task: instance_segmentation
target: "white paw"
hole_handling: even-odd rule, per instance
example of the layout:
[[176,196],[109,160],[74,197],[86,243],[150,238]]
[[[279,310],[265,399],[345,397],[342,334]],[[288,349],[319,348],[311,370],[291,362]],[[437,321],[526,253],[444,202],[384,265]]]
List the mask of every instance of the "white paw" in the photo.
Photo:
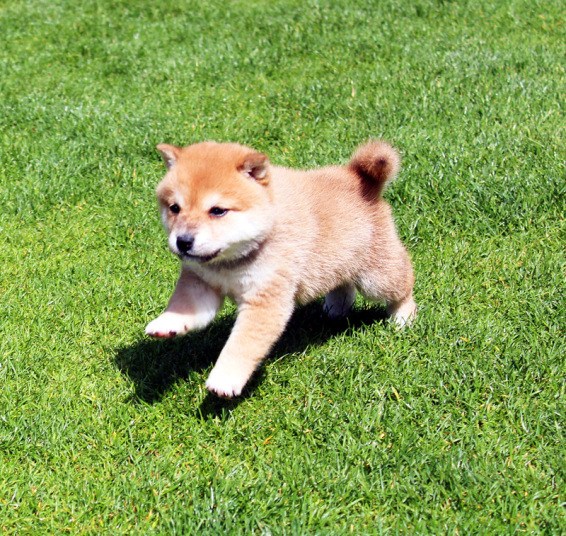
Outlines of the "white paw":
[[165,312],[146,326],[145,333],[150,336],[161,338],[168,338],[173,337],[187,333],[189,330],[191,319],[192,318],[185,315],[169,312]]
[[412,297],[410,299],[398,306],[393,310],[389,310],[390,318],[400,329],[411,324],[415,317],[417,312],[417,306],[415,302]]
[[216,365],[212,370],[205,384],[207,389],[218,396],[224,398],[230,398],[239,396],[248,381],[250,374],[233,366],[228,366],[224,365],[220,366]]

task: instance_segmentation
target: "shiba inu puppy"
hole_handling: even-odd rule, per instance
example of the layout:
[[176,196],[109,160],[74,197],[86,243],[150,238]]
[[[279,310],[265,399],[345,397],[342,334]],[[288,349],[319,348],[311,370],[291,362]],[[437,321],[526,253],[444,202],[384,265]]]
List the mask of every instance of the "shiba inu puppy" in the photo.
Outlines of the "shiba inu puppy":
[[384,301],[391,318],[399,325],[405,325],[417,312],[412,293],[414,280],[410,259],[396,232],[390,206],[381,197],[384,187],[399,172],[400,160],[396,151],[385,142],[371,141],[357,150],[348,164],[306,171],[293,170],[272,165],[264,154],[239,144],[204,142],[182,148],[165,144],[157,145],[168,171],[156,190],[170,250],[181,259],[181,273],[174,292],[164,313],[147,325],[146,334],[156,337],[173,337],[204,327],[212,321],[227,295],[237,303],[237,318],[231,334],[207,380],[206,388],[221,397],[239,396],[251,376],[283,332],[296,304],[303,304],[324,295],[324,311],[333,318],[347,314],[353,304],[357,291],[370,300]]

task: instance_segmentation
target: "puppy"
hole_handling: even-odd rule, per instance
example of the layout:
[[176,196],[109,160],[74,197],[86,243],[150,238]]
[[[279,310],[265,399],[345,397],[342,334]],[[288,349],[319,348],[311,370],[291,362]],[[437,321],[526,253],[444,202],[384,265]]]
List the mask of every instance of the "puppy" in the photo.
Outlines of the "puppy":
[[180,277],[165,312],[147,325],[146,334],[155,337],[174,337],[206,326],[213,320],[227,295],[237,304],[237,318],[231,334],[206,382],[208,390],[223,398],[238,396],[254,372],[283,332],[296,304],[304,304],[325,294],[323,309],[330,318],[346,315],[354,303],[356,291],[371,300],[385,301],[389,315],[401,327],[417,313],[412,294],[414,279],[410,258],[397,235],[390,207],[381,196],[386,185],[399,172],[400,160],[396,151],[385,142],[371,141],[357,150],[347,165],[300,171],[271,165],[264,154],[239,144],[204,142],[182,148],[165,144],[156,146],[166,163],[167,173],[157,188],[157,195],[170,250],[181,259]]

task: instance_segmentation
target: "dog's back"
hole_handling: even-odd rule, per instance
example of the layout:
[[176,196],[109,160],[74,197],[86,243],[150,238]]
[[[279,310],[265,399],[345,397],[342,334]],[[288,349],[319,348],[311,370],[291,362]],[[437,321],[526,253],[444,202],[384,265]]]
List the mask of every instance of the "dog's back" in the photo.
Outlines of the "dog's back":
[[297,300],[304,303],[348,281],[356,280],[359,274],[377,262],[381,255],[406,255],[404,248],[397,237],[390,207],[382,198],[381,194],[387,182],[393,178],[399,169],[399,157],[393,148],[382,142],[371,142],[358,149],[350,163],[344,166],[334,166],[306,171],[299,171],[271,166],[271,182],[278,225],[274,235],[283,238],[276,243],[278,263],[288,265],[298,283]]

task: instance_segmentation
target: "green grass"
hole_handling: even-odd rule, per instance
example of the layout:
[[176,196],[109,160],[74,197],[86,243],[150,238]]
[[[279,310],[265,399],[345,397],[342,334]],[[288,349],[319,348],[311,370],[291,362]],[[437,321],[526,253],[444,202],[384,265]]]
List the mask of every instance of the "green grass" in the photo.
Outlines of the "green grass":
[[[0,531],[4,534],[245,534],[472,534],[559,533],[565,531],[565,288],[564,10],[559,0],[443,1],[268,1],[202,2],[6,0],[0,3],[0,390]],[[179,340],[160,342],[144,338],[143,327],[165,307],[178,271],[160,227],[153,190],[164,170],[154,146],[159,141],[182,144],[208,139],[239,141],[267,152],[276,164],[303,167],[346,161],[354,146],[370,137],[385,137],[402,150],[405,168],[388,193],[403,238],[414,259],[420,315],[413,328],[400,333],[382,321],[383,310],[361,301],[348,323],[333,325],[320,316],[320,303],[301,309],[242,400],[224,403],[206,394],[203,382],[234,321],[230,304],[211,328]]]

